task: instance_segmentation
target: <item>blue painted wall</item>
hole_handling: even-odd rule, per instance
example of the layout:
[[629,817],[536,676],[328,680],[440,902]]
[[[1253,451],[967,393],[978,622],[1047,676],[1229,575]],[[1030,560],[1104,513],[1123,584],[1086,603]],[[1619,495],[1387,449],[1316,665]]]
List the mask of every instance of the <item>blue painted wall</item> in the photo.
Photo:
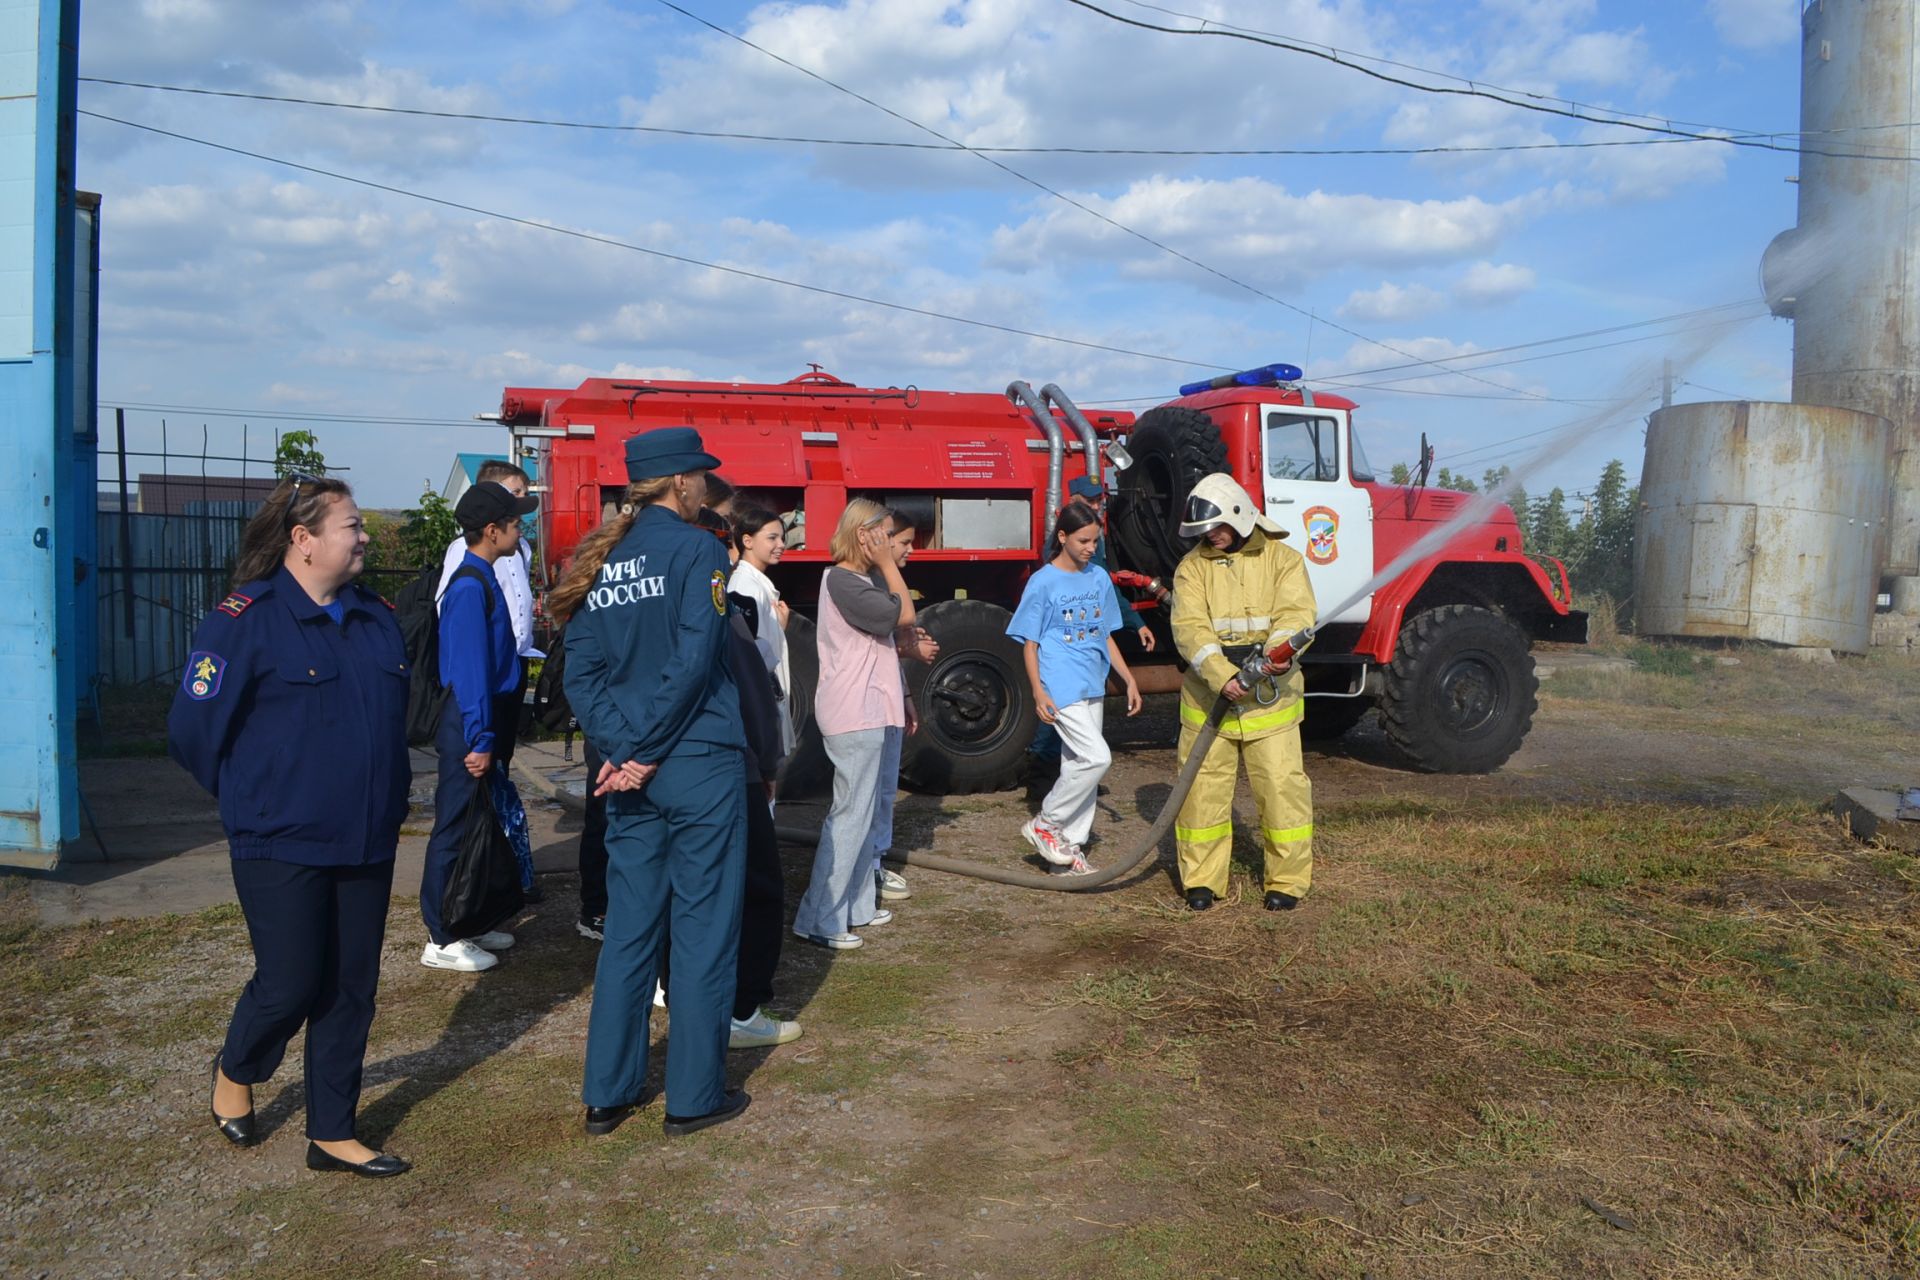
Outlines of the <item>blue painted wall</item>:
[[72,641],[77,625],[74,587],[77,539],[72,318],[74,295],[74,142],[78,0],[0,0],[0,598],[7,606],[0,614],[0,859],[48,864],[78,832],[78,790],[74,762],[74,714],[78,691]]

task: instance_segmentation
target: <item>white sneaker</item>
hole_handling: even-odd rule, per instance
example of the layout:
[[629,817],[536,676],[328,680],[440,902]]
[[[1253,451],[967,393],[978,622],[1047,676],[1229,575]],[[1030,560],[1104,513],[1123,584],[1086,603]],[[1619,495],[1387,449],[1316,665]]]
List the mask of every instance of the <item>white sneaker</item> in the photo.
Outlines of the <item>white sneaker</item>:
[[848,950],[857,949],[864,945],[864,940],[857,934],[849,932],[829,935],[810,934],[796,928],[794,932],[795,936],[816,946],[834,950]]
[[1021,829],[1021,835],[1045,861],[1055,865],[1070,866],[1073,860],[1065,844],[1053,830],[1036,817],[1028,820]]
[[758,1009],[748,1020],[730,1019],[729,1049],[765,1047],[787,1043],[802,1037],[803,1031],[799,1022],[774,1019],[763,1009]]
[[472,937],[467,940],[490,952],[504,951],[511,948],[515,943],[513,935],[498,930],[494,930]]
[[421,962],[426,967],[466,972],[480,972],[491,968],[499,963],[495,956],[466,939],[458,939],[443,947],[429,942],[423,951]]
[[653,1007],[661,1009],[668,1008],[666,993],[662,984],[657,981],[653,998]]
[[883,901],[900,901],[911,898],[911,892],[904,878],[892,871],[883,868],[876,873],[879,897]]
[[878,910],[872,919],[859,926],[863,928],[884,925],[892,922],[894,915],[893,911],[882,908]]

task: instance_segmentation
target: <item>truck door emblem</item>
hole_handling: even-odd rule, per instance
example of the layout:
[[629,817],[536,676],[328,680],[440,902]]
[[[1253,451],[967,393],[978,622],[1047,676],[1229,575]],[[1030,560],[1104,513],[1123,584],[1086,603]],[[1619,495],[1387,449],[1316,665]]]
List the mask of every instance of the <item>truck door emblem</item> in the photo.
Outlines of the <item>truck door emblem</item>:
[[1322,565],[1333,563],[1338,557],[1337,539],[1339,520],[1338,514],[1328,507],[1317,506],[1307,510],[1302,517],[1307,537],[1305,556],[1312,563]]

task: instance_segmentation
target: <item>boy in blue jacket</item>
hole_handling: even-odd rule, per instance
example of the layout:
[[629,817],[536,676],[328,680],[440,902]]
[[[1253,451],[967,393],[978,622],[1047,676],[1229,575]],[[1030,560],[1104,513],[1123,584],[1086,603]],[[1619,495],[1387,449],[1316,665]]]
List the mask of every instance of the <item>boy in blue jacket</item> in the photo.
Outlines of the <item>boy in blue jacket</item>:
[[517,497],[498,482],[473,484],[461,497],[454,511],[468,548],[441,597],[438,636],[440,675],[448,691],[436,738],[439,764],[434,826],[427,850],[420,894],[421,913],[430,937],[421,959],[426,967],[472,972],[487,970],[499,962],[493,952],[513,946],[512,935],[496,930],[471,938],[455,938],[444,929],[439,907],[464,834],[464,821],[476,788],[485,784],[496,763],[510,757],[519,710],[520,666],[509,611],[493,569],[494,562],[519,546],[520,519],[538,506],[535,497]]

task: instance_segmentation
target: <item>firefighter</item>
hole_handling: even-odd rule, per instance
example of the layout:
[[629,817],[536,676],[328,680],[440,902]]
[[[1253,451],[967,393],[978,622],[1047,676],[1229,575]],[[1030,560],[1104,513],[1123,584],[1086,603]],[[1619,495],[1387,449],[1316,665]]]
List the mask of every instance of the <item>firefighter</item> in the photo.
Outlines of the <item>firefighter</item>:
[[1179,867],[1188,908],[1205,911],[1228,888],[1232,805],[1239,763],[1244,762],[1258,808],[1264,854],[1265,909],[1292,910],[1310,888],[1312,831],[1311,785],[1304,772],[1299,731],[1304,712],[1303,681],[1292,662],[1249,685],[1240,665],[1247,655],[1312,625],[1317,615],[1314,597],[1302,556],[1281,544],[1286,535],[1228,474],[1216,473],[1201,479],[1189,497],[1179,534],[1202,539],[1179,563],[1174,577],[1171,622],[1176,647],[1188,666],[1180,696],[1179,760],[1183,767],[1211,708],[1222,694],[1232,704],[1175,820]]

